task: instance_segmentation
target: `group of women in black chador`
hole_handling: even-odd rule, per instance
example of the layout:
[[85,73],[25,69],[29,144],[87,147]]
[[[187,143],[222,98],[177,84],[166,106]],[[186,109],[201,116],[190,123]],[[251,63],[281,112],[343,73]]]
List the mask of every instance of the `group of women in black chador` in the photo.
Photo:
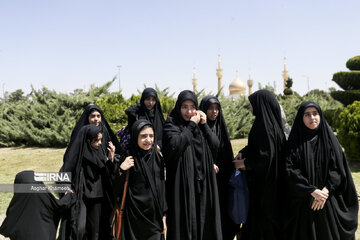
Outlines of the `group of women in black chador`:
[[[140,102],[126,110],[131,141],[128,151],[123,150],[100,108],[93,104],[87,106],[71,135],[71,139],[65,153],[61,171],[72,173],[72,192],[66,194],[59,200],[48,194],[39,195],[15,193],[7,211],[7,216],[0,229],[0,233],[13,239],[55,239],[57,225],[62,215],[58,239],[113,239],[109,221],[113,208],[121,202],[122,194],[126,193],[121,232],[121,239],[155,240],[162,239],[177,240],[233,240],[236,235],[238,239],[272,240],[291,239],[321,240],[326,239],[354,239],[357,226],[358,200],[354,184],[341,146],[325,119],[318,104],[306,101],[299,107],[288,141],[285,137],[281,109],[273,94],[266,90],[259,90],[249,96],[250,110],[255,117],[248,139],[248,145],[234,157],[220,101],[214,96],[205,96],[199,105],[195,92],[185,90],[179,94],[174,108],[165,121],[159,99],[154,89],[146,88],[143,92]],[[240,226],[228,215],[229,178],[239,168],[246,176],[249,198],[248,220]],[[15,183],[32,182],[33,172],[24,171],[16,176]],[[124,192],[124,181],[129,183]],[[30,230],[36,225],[38,232]],[[24,231],[28,233],[25,238]]]

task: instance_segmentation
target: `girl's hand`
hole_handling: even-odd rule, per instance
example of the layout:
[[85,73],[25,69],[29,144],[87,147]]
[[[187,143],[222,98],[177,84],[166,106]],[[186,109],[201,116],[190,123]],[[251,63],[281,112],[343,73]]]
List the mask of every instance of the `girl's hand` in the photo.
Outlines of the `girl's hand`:
[[324,201],[314,200],[312,205],[311,208],[311,209],[315,211],[323,209],[324,206],[326,202],[326,200]]
[[236,160],[231,161],[234,163],[234,167],[237,169],[245,169],[244,159],[239,159],[238,161],[236,157]]
[[207,117],[205,113],[203,111],[199,110],[197,112],[200,116],[200,124],[205,124],[207,121]]
[[[325,195],[323,196],[327,196],[326,199],[324,200],[315,200],[315,198],[311,207],[314,211],[323,209],[326,202],[327,197],[328,197],[329,193],[328,189],[325,187],[320,191]],[[316,191],[315,189],[314,193]]]
[[111,141],[110,142],[109,140],[107,149],[108,151],[108,160],[109,158],[112,162],[114,161],[115,147]]
[[200,115],[197,111],[195,114],[195,115],[190,118],[190,121],[196,122],[195,123],[197,126],[200,121],[201,120]]
[[134,160],[132,156],[128,156],[120,166],[121,169],[125,171],[129,169],[134,166]]
[[167,229],[166,220],[166,216],[163,216],[163,220],[162,218],[163,222],[163,226],[164,226],[163,230],[161,234],[165,234]]
[[318,189],[317,189],[311,193],[311,195],[315,200],[316,201],[324,202],[326,201],[328,197],[328,193],[326,193]]
[[219,167],[218,166],[214,164],[214,168],[216,175],[219,171]]

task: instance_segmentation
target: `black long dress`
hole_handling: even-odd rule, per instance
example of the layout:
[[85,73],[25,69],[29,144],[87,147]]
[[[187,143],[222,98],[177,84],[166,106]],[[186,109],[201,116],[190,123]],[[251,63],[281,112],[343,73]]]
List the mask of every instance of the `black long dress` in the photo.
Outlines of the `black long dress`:
[[191,239],[195,240],[216,239],[222,239],[220,214],[217,185],[215,173],[213,165],[214,163],[209,146],[218,143],[217,137],[211,131],[208,125],[199,123],[199,126],[193,122],[183,120],[180,110],[182,103],[186,100],[192,100],[195,104],[197,109],[197,97],[192,91],[184,90],[179,95],[175,107],[168,117],[164,127],[163,144],[164,142],[163,151],[167,169],[166,185],[168,209],[167,220],[168,229],[167,234],[167,239],[172,240],[182,240]]
[[[162,140],[163,126],[165,122],[160,101],[157,94],[156,90],[152,88],[146,88],[143,92],[139,103],[126,109],[125,112],[128,116],[128,124],[130,129],[135,121],[141,119],[145,119],[151,122],[153,126],[156,133],[157,138],[157,144],[162,149]],[[150,110],[147,109],[144,103],[145,99],[150,96],[153,96],[156,100],[155,106]]]
[[[324,240],[322,239],[333,240],[337,239],[346,240],[355,239],[355,232],[357,228],[358,200],[355,187],[347,163],[345,156],[339,143],[326,121],[318,104],[311,102],[304,102],[299,109],[292,128],[289,138],[286,164],[288,188],[290,195],[290,204],[288,210],[288,214],[286,227],[287,239],[292,240]],[[320,115],[320,123],[317,129],[311,130],[306,127],[303,121],[303,114],[307,107],[312,107],[316,108]],[[315,211],[311,209],[312,200],[313,198],[310,194],[317,189],[322,190],[325,186],[329,191],[329,196],[322,210]]]
[[240,225],[234,223],[228,215],[227,212],[229,181],[231,173],[235,170],[234,166],[232,162],[234,158],[233,152],[230,140],[225,121],[222,111],[220,102],[216,96],[208,95],[203,98],[200,104],[200,109],[206,114],[211,104],[218,104],[219,108],[219,113],[217,117],[214,121],[207,119],[207,124],[210,128],[213,133],[217,136],[219,143],[219,148],[211,148],[212,155],[215,163],[219,168],[219,172],[216,174],[218,187],[221,214],[222,230],[223,240],[233,240],[236,234],[240,229]]
[[[134,159],[134,167],[130,168],[127,195],[126,199],[122,232],[122,239],[127,240],[147,239],[148,240],[159,240],[164,238],[163,232],[163,218],[167,210],[165,191],[164,164],[163,158],[153,145],[150,150],[144,151],[137,145],[137,141],[140,131],[146,126],[150,126],[153,128],[152,124],[146,120],[137,120],[132,126],[132,130],[131,135],[133,143],[130,152]],[[123,183],[126,174],[122,173],[121,178]]]
[[[71,172],[72,176],[72,187],[75,191],[76,198],[76,202],[67,213],[62,220],[59,239],[82,239],[86,236],[92,236],[92,239],[108,239],[110,232],[109,221],[112,208],[110,196],[112,196],[112,187],[106,180],[110,179],[112,175],[113,164],[107,157],[103,148],[95,149],[91,147],[91,140],[97,137],[98,133],[102,132],[101,128],[92,124],[82,126],[72,144],[68,147],[66,156],[64,158],[64,163],[61,169],[64,172]],[[100,219],[101,226],[95,225],[100,228],[98,231],[94,228],[89,228],[89,221],[97,221],[96,218]],[[96,238],[92,232],[98,232],[99,236]]]
[[247,222],[245,223],[241,239],[274,239],[278,240],[282,239],[281,223],[282,209],[282,194],[285,188],[281,185],[285,174],[284,146],[285,142],[285,136],[282,127],[281,111],[278,103],[272,93],[266,90],[259,90],[249,96],[249,100],[253,108],[253,113],[255,116],[255,120],[249,134],[248,141],[248,145],[240,151],[245,159],[245,164],[247,176],[249,193],[249,209]]
[[[56,238],[57,227],[64,210],[70,206],[72,198],[71,194],[66,195],[60,199],[56,199],[50,192],[35,193],[37,192],[19,193],[15,192],[7,210],[5,219],[0,228],[0,234],[11,239],[24,240],[55,240]],[[42,182],[38,182],[34,180],[34,171],[22,171],[17,174],[15,178],[14,184],[36,184],[36,186],[44,186]]]

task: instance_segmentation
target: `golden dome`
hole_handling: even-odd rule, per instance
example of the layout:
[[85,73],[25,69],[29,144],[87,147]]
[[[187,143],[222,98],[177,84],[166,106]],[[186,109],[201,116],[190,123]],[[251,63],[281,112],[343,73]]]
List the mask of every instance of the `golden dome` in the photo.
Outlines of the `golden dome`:
[[229,86],[230,95],[245,95],[246,89],[245,83],[242,81],[240,79],[238,75],[238,70],[236,73],[236,77],[235,79]]

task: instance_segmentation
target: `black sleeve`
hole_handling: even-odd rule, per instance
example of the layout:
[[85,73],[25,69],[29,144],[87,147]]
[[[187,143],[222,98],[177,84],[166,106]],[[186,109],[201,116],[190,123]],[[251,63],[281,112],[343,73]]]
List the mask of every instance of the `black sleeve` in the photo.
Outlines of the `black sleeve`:
[[217,150],[220,146],[220,142],[218,138],[215,133],[213,133],[208,125],[209,124],[200,124],[199,126],[203,133],[206,140],[209,145],[210,149],[215,149]]
[[340,172],[339,166],[337,165],[335,160],[336,158],[334,151],[331,148],[329,163],[329,171],[327,179],[326,187],[329,191],[329,195],[332,195],[340,185],[344,179],[342,179]]
[[249,156],[245,157],[244,163],[247,171],[248,170],[252,170],[259,173],[265,173],[267,168],[268,168],[270,161],[270,157],[268,152],[261,152],[258,154],[246,154]]
[[246,146],[238,152],[241,153],[243,158],[244,158],[248,157],[249,149],[248,145]]
[[288,188],[290,194],[294,196],[301,197],[305,197],[307,196],[317,189],[316,187],[310,184],[308,180],[303,174],[300,168],[299,160],[300,158],[299,154],[295,152],[290,152],[287,157],[286,160],[286,172],[288,181],[287,182],[289,187]]
[[192,133],[196,127],[196,125],[194,122],[190,121],[187,126],[180,129],[180,127],[173,125],[175,124],[170,123],[166,123],[164,129],[164,135],[163,137],[164,141],[163,152],[166,157],[167,161],[171,160],[172,159],[178,159],[178,158],[187,147],[191,144],[191,140],[193,135],[193,133]]

